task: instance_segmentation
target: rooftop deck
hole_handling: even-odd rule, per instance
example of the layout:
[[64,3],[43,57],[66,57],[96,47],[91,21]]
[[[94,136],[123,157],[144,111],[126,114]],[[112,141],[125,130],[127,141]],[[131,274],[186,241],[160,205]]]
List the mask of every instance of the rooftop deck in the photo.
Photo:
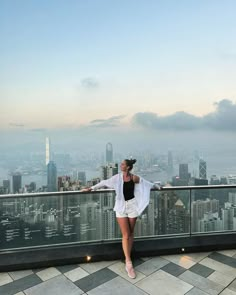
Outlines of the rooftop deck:
[[135,260],[134,263],[137,276],[136,279],[129,279],[124,268],[124,264],[121,260],[94,262],[53,267],[42,269],[33,269],[4,273],[0,273],[0,295],[50,295],[54,294],[63,295],[77,295],[81,294],[98,295],[104,295],[109,294],[116,295],[140,295],[144,294],[159,295],[169,294],[180,295],[184,294],[193,295],[204,295],[208,294],[215,295],[219,294],[226,295],[236,295],[236,248],[233,250],[229,250],[171,255],[151,257],[145,257]]

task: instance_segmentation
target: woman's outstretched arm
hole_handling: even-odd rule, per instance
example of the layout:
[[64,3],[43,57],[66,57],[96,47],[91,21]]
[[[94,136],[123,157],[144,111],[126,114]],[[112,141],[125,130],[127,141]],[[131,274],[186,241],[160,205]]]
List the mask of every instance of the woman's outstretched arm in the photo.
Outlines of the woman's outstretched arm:
[[100,181],[99,183],[90,187],[84,189],[81,191],[87,191],[96,190],[102,187],[105,187],[114,188],[117,177],[117,175],[115,175],[110,178],[109,179]]

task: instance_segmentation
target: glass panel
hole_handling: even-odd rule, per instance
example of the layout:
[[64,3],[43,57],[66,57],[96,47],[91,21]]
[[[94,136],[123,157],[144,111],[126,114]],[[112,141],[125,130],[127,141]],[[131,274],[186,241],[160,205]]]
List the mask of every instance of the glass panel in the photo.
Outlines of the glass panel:
[[1,233],[0,240],[0,249],[7,249],[23,247],[29,247],[64,243],[81,242],[116,239],[121,237],[120,232],[113,209],[115,200],[113,191],[101,192],[82,194],[60,194],[47,196],[39,195],[32,197],[27,196],[15,198],[0,197],[0,229]]
[[[15,197],[11,198],[5,196],[0,198],[0,249],[8,249],[26,247],[42,246],[66,243],[79,243],[106,240],[112,240],[121,238],[120,230],[113,210],[115,199],[114,191],[107,191],[86,193],[69,193],[53,194],[48,196],[42,195]],[[135,228],[135,237],[150,237],[166,235],[186,234],[190,234],[190,190],[165,190],[161,191],[151,191],[150,203],[141,216],[137,218],[137,222]],[[211,189],[192,189],[192,202],[191,207],[192,221],[192,233],[236,230],[236,188]]]
[[147,225],[143,232],[137,234],[142,235],[164,235],[181,234],[185,234],[190,232],[190,215],[189,206],[190,200],[189,195],[190,195],[188,190],[182,190],[168,191],[152,191],[150,203],[148,207],[145,211],[141,218],[142,222],[147,218]]
[[225,188],[209,189],[205,189],[194,189],[192,192],[192,232],[205,232],[223,231],[236,230],[236,188]]

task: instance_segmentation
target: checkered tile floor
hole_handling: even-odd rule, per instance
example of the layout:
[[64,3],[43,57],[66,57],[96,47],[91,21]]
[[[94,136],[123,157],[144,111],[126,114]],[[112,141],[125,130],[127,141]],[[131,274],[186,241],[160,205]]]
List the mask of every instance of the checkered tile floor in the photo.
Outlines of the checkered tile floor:
[[136,279],[129,279],[125,270],[123,261],[108,261],[52,267],[44,269],[37,269],[0,273],[0,295],[77,295],[81,294],[98,295],[131,295],[147,294],[156,295],[180,295],[184,294],[193,295],[201,295],[208,294],[215,295],[219,294],[226,295],[236,295],[236,249],[216,252],[198,253],[175,255],[170,255],[139,259],[133,262],[137,275]]

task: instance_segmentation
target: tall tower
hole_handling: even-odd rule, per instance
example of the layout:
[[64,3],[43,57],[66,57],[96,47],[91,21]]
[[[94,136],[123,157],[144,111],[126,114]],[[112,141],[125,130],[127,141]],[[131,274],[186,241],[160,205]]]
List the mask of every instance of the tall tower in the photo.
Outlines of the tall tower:
[[106,164],[111,163],[113,163],[113,148],[111,143],[110,142],[106,144]]
[[199,154],[197,150],[195,150],[193,156],[193,172],[192,170],[193,174],[193,177],[197,178],[198,177],[199,163]]
[[51,158],[51,145],[50,138],[48,137],[46,137],[46,166],[48,165],[49,161],[53,160]]
[[57,191],[57,170],[56,165],[53,161],[49,161],[48,165],[47,166],[47,189],[49,192],[53,192]]
[[189,178],[188,168],[188,164],[179,164],[179,175],[180,179],[183,179],[188,180]]
[[12,176],[13,180],[12,178],[12,183],[13,193],[16,194],[14,193],[19,193],[22,186],[22,175],[19,173],[14,173]]
[[199,178],[206,179],[207,179],[207,168],[206,161],[205,161],[202,159],[200,159],[199,162]]

